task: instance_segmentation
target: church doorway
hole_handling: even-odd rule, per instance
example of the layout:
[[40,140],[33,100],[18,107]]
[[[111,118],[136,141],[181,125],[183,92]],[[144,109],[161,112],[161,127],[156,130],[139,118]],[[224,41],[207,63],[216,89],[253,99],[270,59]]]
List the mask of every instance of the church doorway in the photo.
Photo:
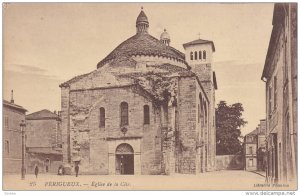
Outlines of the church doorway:
[[124,144],[120,144],[116,149],[116,174],[123,175],[133,175],[134,173],[134,153],[133,149],[130,144],[122,143]]

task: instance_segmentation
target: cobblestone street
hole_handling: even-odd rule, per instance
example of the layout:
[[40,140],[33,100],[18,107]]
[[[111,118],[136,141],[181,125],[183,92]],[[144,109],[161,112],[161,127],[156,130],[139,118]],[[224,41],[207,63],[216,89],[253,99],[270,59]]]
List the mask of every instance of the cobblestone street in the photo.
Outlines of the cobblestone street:
[[21,180],[19,175],[8,175],[4,176],[4,190],[17,190],[21,189],[30,190],[133,190],[131,189],[140,190],[148,190],[152,189],[159,190],[167,190],[171,189],[186,190],[268,190],[292,189],[292,187],[280,187],[266,186],[264,177],[258,174],[246,171],[238,170],[224,170],[222,171],[218,171],[203,173],[199,175],[188,175],[176,174],[169,176],[154,176],[146,175],[134,176],[130,175],[124,176],[96,175],[80,175],[77,177],[73,176],[68,176],[48,175],[42,174],[36,179],[34,175],[26,175],[26,180]]

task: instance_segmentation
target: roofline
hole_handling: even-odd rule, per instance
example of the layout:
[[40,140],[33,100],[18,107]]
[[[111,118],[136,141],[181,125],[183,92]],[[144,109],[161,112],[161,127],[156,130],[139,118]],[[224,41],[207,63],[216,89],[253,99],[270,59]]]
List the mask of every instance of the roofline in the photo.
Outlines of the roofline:
[[36,117],[38,118],[27,117],[27,114],[25,117],[26,120],[50,120],[54,119],[57,120],[61,120],[61,118],[59,117]]
[[275,3],[274,5],[273,14],[272,25],[273,25],[269,42],[267,53],[264,66],[263,71],[261,78],[261,80],[265,82],[268,81],[269,77],[268,72],[270,71],[274,57],[274,52],[272,51],[276,50],[276,45],[277,47],[279,37],[281,32],[280,31],[282,27],[283,18],[278,18],[277,15],[278,12],[282,11],[282,6],[284,10],[284,6],[287,5],[289,4],[282,3]]
[[[169,55],[159,54],[150,54],[148,55],[136,53],[136,54],[129,55],[129,57],[138,56],[146,56],[151,57],[151,56],[155,57],[156,56],[161,57],[170,58],[174,60],[180,61],[188,67],[190,67],[187,62],[186,62],[184,58],[170,57]],[[106,59],[105,58],[98,63],[97,64],[97,69],[101,68],[102,67],[106,64],[109,63],[115,59],[116,58],[112,58]],[[177,48],[176,50],[178,51]],[[169,47],[171,47],[170,45]],[[173,49],[175,49],[174,47]]]
[[13,103],[11,103],[5,100],[3,100],[3,108],[5,106],[18,110],[24,112],[25,114],[28,110],[24,108],[23,107]]
[[189,43],[191,42],[183,44],[184,49],[187,49],[185,48],[193,45],[211,44],[212,45],[212,49],[214,53],[215,52],[215,48],[214,43],[213,41],[205,40],[207,42],[203,43]]
[[84,88],[80,89],[70,89],[70,92],[86,91],[89,90],[98,90],[107,89],[120,88],[133,86],[136,84],[132,83],[130,84],[124,85],[120,85],[105,87],[98,87],[92,88],[82,89]]

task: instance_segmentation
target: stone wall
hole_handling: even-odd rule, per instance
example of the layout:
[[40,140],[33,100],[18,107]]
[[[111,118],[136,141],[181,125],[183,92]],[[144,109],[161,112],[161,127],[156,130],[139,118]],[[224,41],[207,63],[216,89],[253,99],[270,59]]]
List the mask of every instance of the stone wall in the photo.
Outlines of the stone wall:
[[192,174],[196,173],[196,158],[197,150],[196,152],[197,134],[196,126],[197,114],[196,89],[196,82],[195,78],[180,78],[179,81],[178,104],[178,116],[179,120],[178,125],[178,129],[179,133],[177,149],[178,154],[177,163],[176,163],[178,172],[181,173]]
[[[141,138],[140,165],[135,165],[135,167],[141,167],[142,174],[155,174],[160,173],[161,163],[161,158],[160,111],[152,104],[151,100],[140,95],[137,89],[129,86],[128,87],[79,91],[73,89],[68,96],[65,90],[62,90],[62,119],[69,121],[71,153],[71,157],[74,161],[77,156],[81,158],[80,164],[81,172],[97,174],[109,174],[109,155],[107,139],[112,140],[123,140],[125,137],[127,143],[129,139]],[[127,131],[125,135],[121,132],[120,121],[120,106],[121,102],[127,102],[129,113],[129,125],[126,127]],[[150,108],[150,125],[144,125],[143,118],[143,106],[147,104]],[[104,128],[99,126],[99,108],[104,106],[106,120]],[[62,123],[64,142],[68,137],[68,121]],[[65,146],[64,154],[67,154],[69,148]],[[69,120],[67,115],[68,111],[69,106]]]
[[242,155],[217,155],[216,158],[216,170],[240,170],[244,169],[244,159]]
[[[35,166],[38,166],[39,170],[39,173],[46,173],[57,174],[59,166],[63,164],[62,159],[63,159],[62,155],[51,154],[33,153],[27,153],[27,157],[26,162],[27,162],[26,167],[27,165],[26,172],[26,173],[31,174],[35,173],[34,172]],[[48,172],[46,171],[46,167],[48,164]],[[46,161],[48,158],[49,162]]]
[[59,122],[55,119],[41,119],[39,120],[26,120],[26,133],[27,137],[26,144],[27,147],[54,147],[59,141],[59,137],[60,133],[57,134],[56,132],[60,132],[60,130],[56,130],[60,127],[58,126]]

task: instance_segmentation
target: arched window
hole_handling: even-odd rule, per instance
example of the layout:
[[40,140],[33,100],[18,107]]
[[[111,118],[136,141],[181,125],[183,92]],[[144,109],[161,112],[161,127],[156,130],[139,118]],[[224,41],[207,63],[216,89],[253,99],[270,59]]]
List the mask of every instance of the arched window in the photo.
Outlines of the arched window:
[[197,51],[194,52],[195,60],[197,60]]
[[204,49],[203,54],[203,59],[206,59],[206,51]]
[[121,126],[128,125],[128,103],[124,102],[122,102],[120,106],[121,122],[120,124]]
[[202,53],[203,52],[199,51],[199,57],[200,61],[202,58]]
[[193,52],[190,52],[190,59],[193,60]]
[[150,124],[150,110],[148,105],[144,105],[144,124]]
[[99,119],[100,123],[99,121],[99,127],[105,127],[105,110],[102,106],[100,109],[100,114]]

